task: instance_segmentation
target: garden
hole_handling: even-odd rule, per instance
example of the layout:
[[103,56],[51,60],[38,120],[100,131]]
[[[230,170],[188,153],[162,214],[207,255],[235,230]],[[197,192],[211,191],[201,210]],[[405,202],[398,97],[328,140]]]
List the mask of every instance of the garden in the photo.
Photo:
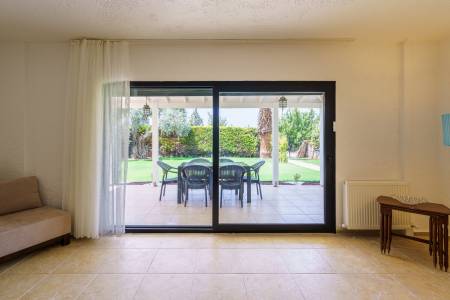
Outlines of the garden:
[[[319,116],[314,110],[288,109],[281,116],[279,128],[279,182],[304,182],[315,183],[320,181],[319,142]],[[201,117],[197,109],[168,108],[159,110],[159,154],[161,160],[175,167],[182,163],[198,157],[211,158],[212,154],[212,118],[209,113],[206,122]],[[260,160],[266,160],[260,171],[261,181],[272,181],[271,135],[272,131],[272,110],[268,108],[254,109],[258,116],[257,124],[253,127],[246,127],[229,124],[225,118],[219,119],[220,156],[251,165]],[[148,182],[152,180],[152,163],[151,159],[152,133],[150,122],[151,112],[145,114],[143,109],[132,109],[131,114],[128,174],[128,182]]]
[[[296,180],[303,182],[320,182],[320,171],[314,170],[293,164],[294,163],[279,163],[280,175],[279,180],[283,182],[295,182]],[[141,160],[130,159],[128,165],[128,183],[137,182],[148,182],[152,180],[152,164],[151,159],[139,159]],[[260,174],[262,181],[272,181],[272,159],[265,159],[266,163],[261,167]],[[172,166],[176,167],[182,163],[189,161],[195,157],[163,157],[161,160]],[[260,158],[234,157],[229,157],[237,162],[243,162],[247,164],[252,164],[257,162]],[[315,160],[301,159],[302,161],[319,166],[319,160]]]

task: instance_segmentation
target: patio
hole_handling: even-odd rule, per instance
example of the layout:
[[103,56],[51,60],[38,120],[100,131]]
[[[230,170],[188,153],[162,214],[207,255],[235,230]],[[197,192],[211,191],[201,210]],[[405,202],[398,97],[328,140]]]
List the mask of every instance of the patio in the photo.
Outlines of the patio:
[[[244,195],[244,208],[240,207],[239,201],[232,191],[224,191],[223,207],[219,210],[219,223],[254,223],[305,224],[324,223],[323,194],[323,188],[319,185],[280,185],[276,187],[269,185],[262,185],[263,199],[257,198],[255,185],[252,185],[252,203],[247,203]],[[159,187],[155,187],[149,183],[144,184],[131,184],[127,186],[126,216],[125,220],[127,225],[211,225],[212,219],[212,202],[208,199],[208,207],[204,207],[204,195],[202,190],[192,191],[187,207],[182,204],[177,204],[177,190],[176,185],[168,185],[165,197],[159,202]]]

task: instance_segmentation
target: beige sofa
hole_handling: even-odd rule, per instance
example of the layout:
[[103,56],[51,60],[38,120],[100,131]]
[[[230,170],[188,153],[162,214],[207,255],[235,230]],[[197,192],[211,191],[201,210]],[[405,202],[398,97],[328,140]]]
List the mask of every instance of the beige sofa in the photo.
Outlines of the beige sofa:
[[71,221],[70,214],[62,210],[49,207],[42,204],[39,193],[37,177],[26,177],[8,181],[0,182],[0,261],[7,259],[19,253],[30,251],[37,247],[59,241],[63,245],[70,243]]

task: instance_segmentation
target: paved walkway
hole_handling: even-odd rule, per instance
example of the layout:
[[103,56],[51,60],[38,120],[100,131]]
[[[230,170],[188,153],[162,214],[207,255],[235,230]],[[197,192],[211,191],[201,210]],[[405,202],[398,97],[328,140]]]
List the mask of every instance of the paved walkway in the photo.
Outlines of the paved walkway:
[[[324,207],[323,188],[319,185],[280,185],[276,187],[264,184],[261,186],[263,194],[263,201],[256,195],[256,185],[252,183],[252,195],[255,195],[251,203],[247,203],[244,195],[244,207],[241,208],[239,201],[232,191],[223,191],[223,205],[220,209],[219,218],[219,223],[248,223],[252,224],[265,223],[298,224],[324,223]],[[189,201],[186,208],[183,204],[177,204],[177,192],[176,185],[167,185],[166,195],[159,201],[160,187],[153,187],[150,183],[142,185],[127,185],[126,214],[125,220],[127,225],[183,225],[187,226],[198,225],[210,225],[212,221],[212,209],[211,200],[208,201],[208,208],[204,204],[204,194],[202,190],[190,190]]]
[[307,168],[312,170],[319,171],[320,171],[320,166],[313,164],[305,162],[301,160],[288,160],[288,162],[299,166]]

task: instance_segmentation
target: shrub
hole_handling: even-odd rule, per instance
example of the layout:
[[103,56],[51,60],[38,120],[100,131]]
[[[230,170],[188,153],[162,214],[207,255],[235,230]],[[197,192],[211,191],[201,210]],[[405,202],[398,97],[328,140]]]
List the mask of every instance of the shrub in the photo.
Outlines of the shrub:
[[259,152],[259,140],[256,128],[248,128],[225,126],[227,127],[220,127],[220,150],[221,156],[232,156],[251,157],[258,156]]
[[[163,156],[210,156],[212,152],[212,126],[192,126],[186,136],[182,137],[174,137],[160,136],[159,144],[160,148],[160,154]],[[248,128],[225,126],[220,126],[220,150],[221,156],[257,157],[259,153],[259,140],[256,128]],[[151,149],[151,136],[146,139],[146,143]]]
[[187,136],[181,139],[182,144],[185,145],[185,156],[209,156],[212,152],[212,126],[192,126],[191,130]]
[[[256,129],[254,128],[246,128],[226,126],[220,126],[220,152],[222,156],[232,156],[253,157],[258,155],[259,149],[259,141]],[[171,155],[200,156],[209,156],[212,152],[212,126],[192,126],[190,131],[187,136],[180,138],[179,143],[178,151],[174,151],[174,149],[166,149],[164,150],[173,154]],[[175,145],[171,145],[173,148]],[[173,153],[178,152],[178,154]]]
[[288,153],[287,155],[288,149],[288,142],[287,137],[283,135],[283,136],[280,137],[279,144],[279,161],[282,163],[287,163],[288,161]]
[[302,142],[306,140],[310,141],[316,139],[318,142],[319,132],[319,128],[320,118],[314,110],[315,109],[310,109],[309,111],[305,111],[302,109],[293,108],[295,109],[288,109],[282,117],[280,121],[280,132],[287,137],[288,140],[289,150],[293,151],[298,149],[302,143]]

